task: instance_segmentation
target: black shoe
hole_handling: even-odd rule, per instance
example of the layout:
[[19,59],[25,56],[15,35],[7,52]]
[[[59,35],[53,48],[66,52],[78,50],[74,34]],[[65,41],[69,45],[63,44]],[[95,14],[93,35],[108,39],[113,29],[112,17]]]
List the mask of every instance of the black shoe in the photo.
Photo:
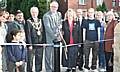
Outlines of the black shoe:
[[94,70],[96,69],[96,66],[91,66],[91,69]]
[[90,70],[90,68],[86,66],[83,67],[87,69]]
[[76,72],[76,69],[72,69],[72,72]]
[[79,70],[82,71],[83,71],[83,68],[82,67],[78,67]]
[[72,69],[68,69],[64,72],[70,72],[71,70]]

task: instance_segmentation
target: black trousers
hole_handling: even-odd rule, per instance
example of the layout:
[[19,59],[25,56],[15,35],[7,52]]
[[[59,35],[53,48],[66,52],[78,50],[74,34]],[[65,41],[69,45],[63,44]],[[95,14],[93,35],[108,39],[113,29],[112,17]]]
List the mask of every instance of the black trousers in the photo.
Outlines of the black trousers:
[[43,53],[43,47],[37,46],[33,46],[33,50],[32,51],[28,50],[28,54],[27,61],[28,59],[27,64],[27,70],[28,72],[32,72],[33,62],[33,58],[35,55],[35,71],[38,72],[42,71],[42,67]]
[[67,60],[67,64],[68,66],[66,67],[71,68],[76,68],[76,63],[77,53],[78,49],[77,51],[77,46],[70,46],[72,47],[68,47],[68,51],[67,55],[68,59]]
[[115,55],[111,52],[105,52],[106,65],[106,72],[113,72],[113,55]]
[[87,68],[89,68],[89,60],[90,50],[92,47],[92,63],[91,68],[95,67],[96,69],[97,63],[98,47],[100,45],[96,42],[94,43],[90,43],[91,41],[86,40],[84,46],[84,50],[83,48],[85,57],[85,63],[84,67]]
[[82,69],[84,61],[83,58],[83,44],[79,49],[78,47],[78,51],[77,62],[77,67],[78,65],[80,69],[81,67]]

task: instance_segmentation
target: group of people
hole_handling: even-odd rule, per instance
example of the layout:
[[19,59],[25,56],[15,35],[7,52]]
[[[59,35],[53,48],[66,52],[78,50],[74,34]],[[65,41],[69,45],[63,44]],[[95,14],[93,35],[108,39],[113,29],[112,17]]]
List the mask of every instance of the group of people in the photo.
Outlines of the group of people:
[[[54,42],[61,42],[63,46],[62,49],[62,59],[61,59],[63,67],[67,67],[66,72],[76,72],[76,65],[80,71],[88,72],[90,70],[96,71],[97,69],[97,60],[99,61],[98,66],[99,64],[99,69],[100,71],[113,72],[113,63],[114,59],[113,58],[114,52],[113,52],[114,36],[114,29],[116,25],[118,22],[118,17],[115,17],[115,15],[112,11],[108,11],[105,15],[103,12],[99,11],[94,11],[94,9],[93,8],[89,8],[87,12],[86,10],[83,17],[83,13],[82,9],[77,9],[75,12],[73,8],[68,8],[68,9],[64,16],[63,20],[62,17],[61,13],[57,11],[59,6],[59,4],[55,1],[54,1],[50,3],[50,10],[46,13],[44,14],[42,19],[38,19],[39,11],[37,7],[31,7],[30,11],[31,15],[31,17],[30,18],[26,20],[24,19],[24,15],[22,11],[18,10],[14,16],[14,14],[10,14],[6,11],[1,10],[0,13],[0,61],[1,59],[0,66],[0,72],[32,72],[33,64],[33,59],[35,55],[35,72],[39,72],[42,71],[43,50],[45,50],[45,64],[46,72],[54,72],[54,47],[52,46],[47,46],[43,44],[54,44]],[[89,60],[91,49],[92,51],[92,62],[90,66]],[[9,43],[5,45],[4,44],[4,43]],[[65,46],[68,45],[70,46]]]
[[[108,72],[112,72],[114,71],[113,67],[114,63],[113,64],[114,58],[114,47],[113,49],[114,41],[114,29],[116,25],[117,25],[119,21],[119,17],[114,14],[117,14],[112,11],[108,11],[105,15],[102,11],[94,11],[94,9],[92,8],[88,9],[87,14],[86,16],[86,11],[83,17],[83,12],[81,9],[77,9],[76,12],[73,9],[69,8],[66,13],[65,16],[64,20],[62,25],[63,37],[66,42],[67,45],[71,45],[73,46],[68,46],[67,49],[67,56],[68,58],[66,60],[66,52],[63,48],[62,59],[62,63],[63,67],[67,67],[67,70],[65,71],[70,72],[72,69],[72,72],[75,72],[76,70],[76,66],[78,66],[78,69],[82,72],[84,67],[84,72],[88,72],[91,70],[95,72],[97,71]],[[90,52],[92,52],[92,59],[91,66],[89,60],[90,58]],[[76,44],[78,45],[73,45],[71,44]],[[97,62],[98,60],[98,64]]]

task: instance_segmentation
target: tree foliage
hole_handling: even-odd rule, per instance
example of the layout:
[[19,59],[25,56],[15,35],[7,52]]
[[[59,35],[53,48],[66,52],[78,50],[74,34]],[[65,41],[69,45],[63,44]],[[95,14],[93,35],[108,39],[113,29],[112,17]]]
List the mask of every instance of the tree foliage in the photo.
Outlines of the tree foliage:
[[39,5],[38,5],[40,13],[39,11],[39,16],[41,19],[46,11],[47,13],[47,0],[39,0]]
[[6,4],[7,0],[0,0],[0,8],[2,9],[6,8],[7,5]]
[[102,5],[97,6],[96,10],[99,11],[103,11],[101,12],[107,11],[107,8],[104,2],[103,1]]
[[14,13],[14,15],[16,11],[19,10],[23,11],[25,18],[26,19],[30,18],[30,9],[33,5],[34,6],[38,7],[40,12],[39,17],[42,17],[45,12],[47,11],[46,8],[47,8],[46,5],[46,0],[7,0],[7,9],[10,13]]

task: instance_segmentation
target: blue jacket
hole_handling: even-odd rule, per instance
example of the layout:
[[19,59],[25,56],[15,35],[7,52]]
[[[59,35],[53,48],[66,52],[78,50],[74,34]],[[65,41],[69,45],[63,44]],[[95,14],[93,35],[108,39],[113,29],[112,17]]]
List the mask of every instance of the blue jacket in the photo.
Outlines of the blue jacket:
[[[27,53],[27,49],[23,47],[25,46],[22,45],[10,45],[6,46],[7,48],[7,52],[8,60],[15,63],[15,62],[22,61],[26,61]],[[13,43],[15,43],[14,41]]]

